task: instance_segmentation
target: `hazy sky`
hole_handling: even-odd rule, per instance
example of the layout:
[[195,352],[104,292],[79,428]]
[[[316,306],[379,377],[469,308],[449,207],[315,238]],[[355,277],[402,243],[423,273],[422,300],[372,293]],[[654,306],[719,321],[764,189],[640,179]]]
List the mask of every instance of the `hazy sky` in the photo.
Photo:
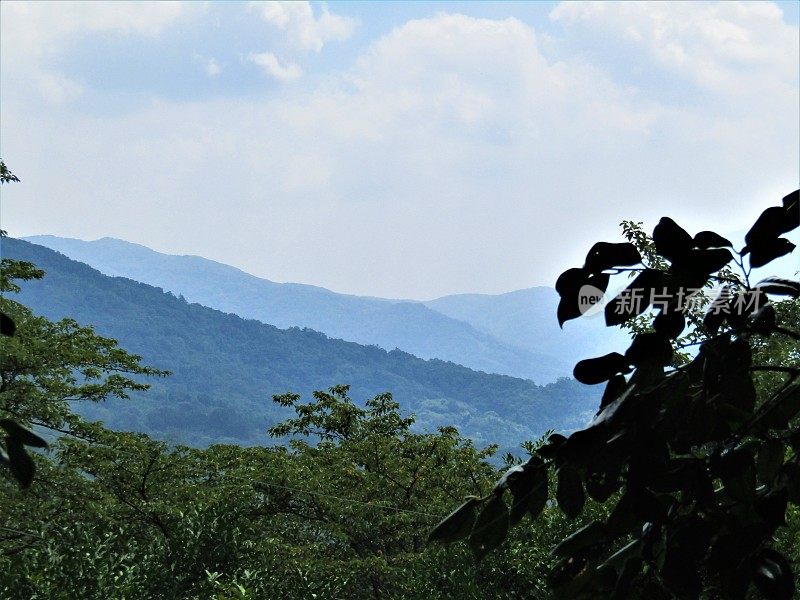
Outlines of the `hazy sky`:
[[2,53],[0,154],[23,183],[2,187],[2,227],[15,236],[44,233],[88,239],[110,236],[138,242],[164,252],[202,255],[277,281],[313,283],[343,292],[422,299],[455,292],[499,292],[553,282],[560,271],[581,261],[592,241],[618,239],[618,221],[629,217],[652,225],[666,213],[691,230],[712,226],[724,231],[743,229],[765,208],[798,186],[800,158],[798,3],[388,3],[21,3],[5,1],[0,6]]

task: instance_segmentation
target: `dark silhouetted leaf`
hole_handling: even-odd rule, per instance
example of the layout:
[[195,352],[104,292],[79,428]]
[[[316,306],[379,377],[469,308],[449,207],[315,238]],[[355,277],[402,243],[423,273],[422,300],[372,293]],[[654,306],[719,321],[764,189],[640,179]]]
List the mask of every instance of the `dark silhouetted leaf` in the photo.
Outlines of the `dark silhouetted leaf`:
[[483,509],[479,514],[469,538],[469,542],[476,560],[480,561],[486,554],[500,545],[505,539],[509,530],[509,513],[502,496],[494,495],[488,500]]
[[765,442],[758,452],[756,462],[757,472],[760,480],[764,483],[769,483],[774,480],[783,464],[785,448],[784,444],[781,440],[775,439],[770,439]]
[[795,245],[787,239],[782,238],[772,240],[768,240],[756,246],[750,248],[750,266],[753,268],[758,268],[763,266],[775,259],[788,254],[794,250]]
[[701,249],[732,247],[732,243],[727,239],[712,231],[701,231],[694,236],[693,242],[695,247]]
[[611,536],[618,536],[625,535],[632,532],[641,526],[636,515],[636,501],[632,490],[629,487],[612,510],[606,522],[607,530]]
[[22,488],[29,487],[33,479],[35,471],[35,466],[33,461],[29,454],[25,451],[23,444],[18,440],[14,438],[6,438],[6,448],[8,456],[10,470],[12,474]]
[[559,326],[563,328],[563,324],[568,321],[580,317],[582,313],[579,307],[578,297],[576,293],[575,298],[567,297],[561,298],[557,310],[557,317]]
[[548,475],[546,467],[543,467],[535,471],[531,487],[531,496],[528,507],[528,511],[532,519],[537,518],[543,511],[547,503],[549,490],[548,485]]
[[603,356],[591,359],[586,359],[577,363],[573,372],[575,379],[582,383],[589,385],[601,383],[610,379],[615,375],[619,373],[626,373],[630,371],[629,364],[625,357],[615,351]]
[[4,313],[0,312],[0,334],[7,336],[13,336],[16,330],[16,326],[13,320],[9,316]]
[[601,411],[623,393],[627,386],[627,382],[624,376],[620,374],[621,375],[616,375],[609,380],[605,388],[598,411],[598,413]]
[[48,445],[45,440],[19,425],[15,421],[8,419],[0,419],[0,427],[6,431],[9,438],[16,439],[26,446],[30,446],[44,448]]
[[585,282],[589,275],[584,269],[578,268],[571,268],[561,273],[555,284],[555,288],[560,296],[570,295],[578,291]]
[[513,498],[510,514],[511,525],[518,523],[527,512],[533,519],[537,518],[546,505],[548,494],[548,488],[547,467],[540,463],[533,463],[529,462],[525,465],[521,474],[510,480],[508,485]]
[[750,327],[752,331],[764,335],[768,335],[773,332],[777,324],[777,318],[775,309],[773,305],[768,303],[760,308],[750,316]]
[[800,190],[796,190],[782,198],[782,203],[783,207],[790,215],[794,214],[794,221],[791,221],[791,216],[789,224],[794,224],[794,227],[800,227]]
[[752,451],[746,447],[740,447],[722,454],[719,464],[716,470],[724,484],[725,492],[733,498],[741,502],[749,503],[755,494],[756,472]]
[[672,347],[667,337],[660,333],[654,332],[638,334],[634,337],[632,344],[626,352],[625,357],[626,361],[634,366],[639,367],[647,364],[666,365],[671,362],[673,353]]
[[616,267],[631,266],[641,263],[641,256],[635,246],[630,243],[618,243],[598,242],[592,247],[587,255],[584,267],[585,270],[596,273]]
[[601,522],[597,521],[592,522],[571,534],[559,543],[551,552],[554,556],[572,556],[589,547],[603,543],[606,539],[607,534],[605,525]]
[[774,207],[770,207],[763,211],[746,235],[745,240],[747,247],[752,252],[777,238],[782,234],[790,231],[797,227],[797,218],[796,211],[791,208],[791,199],[788,206]]
[[669,339],[676,339],[685,328],[685,316],[681,311],[673,310],[671,311],[662,312],[656,316],[653,322],[653,327],[655,331]]
[[679,260],[685,256],[691,248],[693,244],[693,240],[689,234],[669,217],[663,217],[656,226],[653,233],[653,238],[658,254],[671,261]]
[[557,314],[559,325],[563,327],[564,322],[579,317],[593,306],[595,299],[602,296],[608,286],[610,275],[601,273],[593,275],[583,269],[569,269],[560,275],[556,283],[556,288],[560,296]]
[[549,459],[554,458],[559,448],[563,445],[567,438],[560,434],[554,433],[549,436],[548,441],[537,450],[537,452],[542,458]]
[[557,470],[558,483],[557,484],[556,499],[560,509],[570,518],[574,518],[580,514],[583,508],[585,501],[585,497],[583,487],[580,476],[577,471],[568,466],[563,466]]
[[786,524],[785,518],[789,497],[787,489],[781,489],[779,490],[771,490],[765,493],[761,493],[757,496],[756,503],[756,511],[763,521],[767,524],[771,531],[769,532],[774,532],[777,528]]
[[619,469],[611,465],[605,464],[606,469],[600,469],[601,465],[594,464],[594,468],[590,468],[585,484],[587,494],[593,499],[599,502],[605,502],[615,492],[619,489]]
[[767,293],[789,296],[796,298],[800,297],[800,282],[776,277],[769,277],[762,280],[756,284],[755,288]]
[[450,543],[467,537],[471,533],[476,517],[476,509],[479,503],[479,499],[475,497],[470,497],[466,501],[447,516],[431,531],[428,537],[429,542],[436,541],[444,543]]
[[645,269],[616,297],[605,306],[605,319],[607,326],[619,325],[632,317],[645,312],[656,294],[662,294],[666,286],[666,277],[664,272],[654,269]]
[[666,586],[680,597],[698,598],[701,587],[701,581],[699,572],[696,564],[687,558],[683,553],[680,548],[674,547],[668,547],[662,568],[660,574]]
[[509,481],[519,476],[523,473],[524,469],[523,465],[515,465],[506,470],[506,471],[495,484],[492,493],[499,494],[509,486]]
[[682,257],[673,262],[672,270],[689,277],[696,282],[695,287],[699,287],[706,280],[708,276],[718,271],[734,259],[730,251],[724,248],[715,248],[702,250],[696,249],[691,249]]
[[752,575],[753,581],[760,592],[769,600],[790,600],[794,597],[795,589],[795,580],[789,564],[785,557],[774,550],[765,547],[753,561],[753,571]]

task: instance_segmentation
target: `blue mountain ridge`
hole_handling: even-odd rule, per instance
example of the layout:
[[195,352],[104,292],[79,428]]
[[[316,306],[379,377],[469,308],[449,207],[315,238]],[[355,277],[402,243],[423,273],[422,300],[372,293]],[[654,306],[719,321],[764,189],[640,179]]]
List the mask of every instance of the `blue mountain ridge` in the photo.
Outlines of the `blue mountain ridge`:
[[142,431],[166,440],[201,446],[221,442],[248,444],[266,443],[265,428],[287,415],[270,401],[272,395],[293,391],[304,395],[337,384],[351,384],[351,396],[360,402],[376,394],[391,391],[404,409],[416,413],[420,429],[429,430],[439,426],[454,425],[478,444],[496,443],[510,450],[526,439],[534,439],[550,428],[567,431],[582,426],[596,409],[601,391],[565,378],[543,387],[527,380],[476,371],[438,359],[424,360],[407,353],[328,338],[320,332],[294,327],[286,330],[192,303],[155,287],[125,278],[109,276],[47,248],[16,239],[3,238],[0,248],[3,257],[31,261],[47,272],[43,280],[26,282],[17,300],[49,318],[73,317],[81,323],[93,325],[99,334],[116,338],[125,349],[142,356],[145,363],[174,372],[170,377],[152,381],[152,389],[128,401],[108,401],[102,404],[77,406],[87,417],[101,419],[113,428]]
[[437,358],[450,361],[478,370],[530,379],[541,385],[571,374],[574,364],[583,358],[608,352],[626,343],[624,333],[605,328],[602,318],[580,320],[581,324],[569,323],[561,331],[555,319],[558,296],[552,288],[538,287],[496,295],[464,294],[445,297],[425,302],[364,297],[336,293],[320,287],[293,283],[277,283],[248,274],[234,267],[196,256],[179,256],[160,253],[141,245],[111,238],[87,241],[51,236],[33,236],[27,240],[53,249],[95,268],[108,275],[122,276],[162,288],[193,302],[284,328],[295,326],[312,328],[331,337],[389,349],[398,348],[422,358]]

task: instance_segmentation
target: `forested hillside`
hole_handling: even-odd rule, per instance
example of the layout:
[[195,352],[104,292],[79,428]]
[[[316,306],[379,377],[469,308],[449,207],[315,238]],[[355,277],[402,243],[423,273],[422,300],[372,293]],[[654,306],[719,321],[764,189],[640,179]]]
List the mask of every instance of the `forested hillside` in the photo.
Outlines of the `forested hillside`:
[[439,425],[454,425],[479,444],[496,443],[509,449],[552,428],[570,430],[582,425],[597,407],[598,392],[567,379],[543,387],[522,379],[479,372],[440,360],[425,361],[402,351],[392,351],[331,339],[318,332],[294,328],[285,330],[188,302],[154,287],[122,278],[109,277],[49,249],[19,240],[2,239],[2,256],[33,262],[47,273],[41,281],[26,282],[18,299],[36,312],[53,319],[69,316],[84,324],[94,324],[98,333],[117,339],[122,346],[143,357],[145,363],[172,371],[172,375],[152,382],[152,389],[134,402],[112,401],[82,409],[87,416],[100,419],[116,429],[142,431],[170,441],[201,445],[217,442],[263,443],[266,428],[286,415],[270,401],[273,395],[292,391],[304,394],[338,384],[351,384],[351,396],[360,402],[379,393],[391,391],[404,410],[416,412],[418,426],[429,431]]
[[[422,303],[341,294],[316,286],[292,283],[278,283],[251,275],[233,267],[197,256],[179,256],[160,253],[141,245],[110,238],[90,242],[52,236],[34,236],[27,240],[48,247],[95,268],[108,275],[125,277],[159,287],[197,303],[280,327],[308,327],[332,337],[392,350],[397,348],[422,358],[437,358],[454,362],[474,369],[531,379],[537,383],[547,383],[571,374],[572,356],[562,356],[540,340],[524,345],[502,341],[482,328],[434,310]],[[549,335],[560,333],[551,314],[537,313],[535,318],[548,321],[546,328]],[[526,309],[533,314],[535,309],[532,303]]]

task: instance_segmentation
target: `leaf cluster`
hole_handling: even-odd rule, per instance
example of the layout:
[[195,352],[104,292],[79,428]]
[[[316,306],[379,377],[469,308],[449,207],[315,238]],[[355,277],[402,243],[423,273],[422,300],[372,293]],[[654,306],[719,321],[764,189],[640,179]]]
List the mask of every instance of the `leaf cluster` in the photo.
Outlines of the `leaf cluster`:
[[[578,293],[586,284],[605,291],[613,274],[634,273],[628,287],[604,307],[607,326],[623,325],[643,316],[656,294],[666,301],[634,335],[628,350],[578,362],[574,371],[575,378],[588,385],[606,384],[599,410],[589,426],[570,435],[552,434],[525,464],[510,468],[488,496],[468,499],[433,530],[430,538],[444,543],[467,537],[477,559],[504,542],[510,527],[527,515],[535,519],[548,501],[545,482],[548,470],[558,479],[554,502],[569,519],[583,514],[588,498],[609,505],[608,517],[592,521],[567,537],[552,550],[558,560],[550,575],[550,587],[557,596],[568,598],[745,598],[754,585],[764,597],[789,600],[795,594],[795,579],[789,559],[775,547],[775,540],[800,496],[800,432],[796,416],[800,409],[800,368],[796,364],[799,282],[769,278],[751,286],[749,272],[792,250],[792,244],[779,236],[799,226],[798,191],[763,212],[746,236],[747,246],[737,253],[728,240],[709,230],[692,236],[667,216],[660,220],[650,239],[631,223],[624,227],[631,243],[598,243],[590,249],[583,266],[567,270],[557,280],[559,323],[582,316]],[[687,289],[703,289],[714,279],[728,283],[728,296],[708,307],[701,319],[687,313],[680,299]],[[696,356],[676,361],[677,341],[688,325],[701,342]],[[763,347],[776,339],[785,360],[760,364]],[[769,386],[756,385],[756,375],[766,373],[781,377]],[[623,300],[627,293],[638,293],[642,301],[634,307]],[[731,277],[728,265],[733,262],[742,268],[742,277]],[[773,297],[789,299],[773,304]]]

